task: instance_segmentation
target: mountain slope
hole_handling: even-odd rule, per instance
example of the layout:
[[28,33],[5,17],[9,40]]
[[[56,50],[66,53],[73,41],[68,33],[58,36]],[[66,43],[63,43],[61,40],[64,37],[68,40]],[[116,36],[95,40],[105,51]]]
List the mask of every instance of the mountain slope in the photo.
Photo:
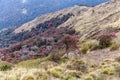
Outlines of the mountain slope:
[[[9,28],[8,31],[9,35],[3,32],[7,32],[7,30],[6,30],[2,32],[4,36],[6,35],[8,37],[3,37],[6,39],[3,39],[1,35],[1,42],[3,45],[0,46],[4,47],[4,45],[4,43],[6,43],[8,48],[8,52],[12,54],[18,50],[19,52],[19,49],[21,54],[21,50],[24,50],[23,46],[24,48],[25,44],[28,48],[28,54],[29,52],[29,48],[36,46],[37,46],[37,52],[34,53],[38,53],[39,52],[38,48],[40,48],[41,49],[43,45],[45,46],[44,47],[50,46],[49,45],[53,47],[54,45],[58,44],[56,41],[63,43],[62,40],[62,35],[63,37],[67,34],[68,36],[68,34],[73,36],[73,35],[81,37],[80,40],[90,38],[95,36],[101,33],[115,32],[119,32],[119,18],[120,12],[119,14],[120,8],[119,10],[120,5],[120,1],[118,0],[113,0],[113,1],[99,5],[94,7],[76,6],[59,11],[54,13],[50,13],[36,18],[36,19],[29,22],[17,28],[12,29],[9,33]],[[12,44],[16,43],[19,42],[18,44],[12,45]],[[62,44],[62,48],[64,45],[65,44]],[[17,46],[17,50],[15,47]],[[4,59],[8,59],[10,58],[6,58]],[[42,42],[44,42],[44,44],[43,44]],[[10,46],[11,45],[13,46]],[[14,49],[15,48],[15,51]]]
[[[1,79],[6,80],[4,79],[15,80],[19,79],[22,80],[119,80],[120,78],[120,29],[119,24],[120,8],[119,10],[120,5],[120,1],[118,0],[112,0],[111,2],[102,4],[94,7],[81,7],[77,6],[60,11],[53,13],[41,16],[30,22],[25,24],[20,27],[5,29],[1,31],[1,35],[7,35],[8,40],[18,40],[19,43],[18,43],[7,48],[0,49],[0,58],[4,61],[0,61],[0,73]],[[9,38],[9,33],[10,33],[12,38]],[[13,64],[11,64],[7,63],[9,62]]]
[[52,13],[47,14],[40,16],[33,20],[29,22],[22,25],[23,26],[18,27],[12,32],[11,33],[9,37],[9,34],[3,36],[7,36],[5,41],[2,37],[1,35],[1,42],[0,42],[4,47],[8,47],[10,45],[8,44],[8,46],[4,46],[4,43],[8,43],[8,41],[11,43],[15,43],[21,41],[22,41],[31,37],[35,35],[37,35],[36,31],[45,31],[43,30],[47,29],[52,26],[53,27],[58,27],[58,28],[62,27],[73,28],[81,34],[81,40],[82,38],[84,39],[95,35],[101,32],[108,30],[108,28],[114,27],[114,29],[118,29],[119,31],[119,14],[120,8],[119,10],[120,4],[119,6],[120,1],[118,0],[113,0],[110,2],[104,3],[100,5],[94,7],[76,6]]
[[24,31],[30,31],[34,28],[36,28],[39,24],[44,23],[47,21],[49,21],[54,18],[55,18],[59,17],[57,18],[64,17],[62,16],[69,14],[70,14],[74,15],[69,18],[80,15],[83,11],[84,12],[90,8],[83,6],[73,6],[75,7],[68,8],[57,12],[53,13],[46,14],[36,18],[36,19],[33,20],[25,24],[24,24],[16,29],[14,32],[17,33],[19,33],[23,31],[24,28]]
[[57,27],[62,24],[66,22],[69,19],[75,18],[73,17],[79,15],[89,9],[88,8],[88,7],[83,6],[79,7],[81,6],[75,6],[70,8],[69,8],[53,13],[46,14],[36,18],[36,19],[24,24],[23,25],[19,27],[15,27],[14,29],[14,27],[6,29],[7,30],[2,29],[4,30],[1,30],[0,39],[1,40],[0,43],[1,47],[0,45],[1,48],[5,47],[9,47],[11,45],[16,43],[27,39],[31,37],[39,34],[39,32],[44,31],[52,27]]
[[[105,3],[102,4],[94,7],[91,7],[87,8],[78,6],[70,8],[64,10],[49,14],[41,16],[42,17],[39,17],[32,21],[23,25],[15,30],[14,32],[17,33],[21,32],[24,28],[25,32],[27,30],[31,30],[31,29],[36,27],[38,24],[42,23],[43,20],[43,23],[45,19],[45,21],[49,20],[49,19],[54,17],[60,15],[58,14],[63,14],[72,13],[74,16],[71,17],[66,21],[57,27],[71,27],[75,29],[76,29],[76,31],[80,32],[83,37],[88,37],[98,33],[105,30],[110,27],[119,28],[119,22],[120,4],[119,5],[120,1],[118,0],[113,0],[113,1]],[[52,16],[53,14],[53,17]],[[92,35],[89,35],[90,34]]]
[[[107,3],[105,3],[101,5],[99,5],[95,7],[90,9],[82,15],[77,18],[77,22],[75,26],[74,26],[76,30],[81,32],[83,34],[87,33],[86,36],[90,36],[91,33],[91,35],[95,34],[96,29],[99,33],[99,31],[103,31],[107,28],[120,28],[119,24],[120,8],[119,9],[120,5],[120,1],[118,0],[114,0],[114,1]],[[79,27],[80,26],[82,27]]]
[[40,15],[56,11],[69,7],[75,5],[91,5],[89,6],[94,5],[96,5],[100,3],[102,3],[107,1],[109,0],[86,0],[88,1],[84,0],[86,1],[82,0],[61,0],[63,1],[59,0],[43,0],[45,1],[41,0],[0,0],[0,29],[7,27],[16,26],[20,26],[22,24],[34,19],[36,17]]

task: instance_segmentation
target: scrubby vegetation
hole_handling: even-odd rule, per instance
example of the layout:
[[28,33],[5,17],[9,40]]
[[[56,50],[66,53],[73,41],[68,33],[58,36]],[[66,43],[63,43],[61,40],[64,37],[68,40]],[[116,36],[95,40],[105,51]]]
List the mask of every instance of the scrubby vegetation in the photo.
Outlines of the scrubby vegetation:
[[13,68],[9,65],[2,65],[1,67],[0,65],[0,70],[3,71],[11,70]]
[[111,51],[118,50],[120,46],[120,44],[119,44],[114,41],[111,43],[110,50]]
[[77,34],[76,36],[75,33],[76,33],[74,29],[61,28],[57,29],[53,27],[49,28],[51,29],[48,29],[42,33],[38,32],[38,35],[32,37],[28,39],[13,45],[6,49],[1,49],[0,52],[3,54],[0,54],[0,58],[4,61],[6,61],[12,63],[17,63],[21,61],[26,60],[40,58],[45,57],[49,55],[51,55],[52,58],[50,59],[56,61],[60,59],[64,54],[67,54],[67,56],[70,51],[76,51],[77,49],[77,54],[80,54],[79,48],[77,44],[79,38]]
[[[7,31],[1,34],[0,33],[0,37],[5,36],[1,39],[4,39],[5,37],[5,41],[1,41],[0,43],[7,43],[2,46],[3,47],[8,47],[6,48],[1,48],[0,51],[0,80],[119,80],[120,78],[120,64],[119,49],[120,45],[119,41],[120,37],[116,35],[120,35],[119,31],[120,29],[118,28],[111,28],[107,29],[107,26],[112,26],[107,23],[105,26],[107,30],[103,29],[102,28],[102,22],[106,22],[105,23],[109,20],[115,23],[117,17],[113,17],[116,19],[112,19],[112,16],[116,13],[107,15],[105,15],[110,17],[110,19],[107,17],[103,17],[99,19],[98,20],[100,21],[97,21],[91,20],[95,18],[92,16],[92,18],[87,18],[91,15],[85,14],[87,17],[78,17],[77,19],[77,14],[82,13],[80,12],[69,13],[73,10],[69,11],[65,14],[59,13],[59,15],[55,17],[50,18],[50,16],[45,15],[45,22],[43,19],[43,22],[40,20],[41,23],[36,24],[32,26],[30,25],[33,23],[29,23],[28,26],[35,27],[28,31],[23,31],[26,29],[23,29],[21,33],[15,34],[13,33],[14,29],[6,30]],[[103,14],[109,11],[92,11],[92,14],[97,14]],[[91,11],[93,9],[91,9],[87,11]],[[69,20],[73,18],[73,21]],[[96,17],[102,16],[98,15]],[[85,21],[80,21],[83,19]],[[118,15],[120,13],[118,12],[117,12]],[[106,9],[109,8],[108,6]],[[49,20],[46,19],[49,18]],[[84,12],[84,7],[83,10]]]
[[[54,62],[52,63],[50,64],[48,64],[48,58],[44,59],[43,61],[43,59],[35,60],[30,63],[33,64],[35,63],[34,61],[36,61],[40,62],[36,64],[40,65],[38,66],[40,67],[35,67],[37,66],[30,68],[22,65],[26,65],[27,62],[29,62],[30,61],[25,61],[20,63],[21,64],[15,65],[17,66],[11,69],[13,70],[4,71],[0,72],[1,79],[6,80],[6,79],[9,80],[50,80],[48,79],[53,80],[83,80],[107,80],[105,79],[113,80],[114,78],[119,79],[119,69],[120,63],[115,60],[104,60],[103,62],[97,63],[99,64],[95,67],[92,67],[90,63],[87,63],[85,59],[77,59],[77,61],[74,57],[74,59],[69,59],[65,62],[63,62],[60,64],[58,64]],[[3,74],[6,73],[6,76]],[[54,63],[54,64],[57,64],[55,65],[52,64]],[[42,63],[47,63],[45,64]]]
[[115,33],[109,33],[105,34],[101,34],[98,36],[99,44],[100,49],[101,48],[105,48],[110,46],[111,44],[112,39],[116,37]]
[[[100,49],[104,54],[106,54],[107,49],[112,52],[112,51],[119,50],[120,45],[113,39],[116,38],[116,33],[112,32],[113,33],[107,33],[95,35],[94,36],[90,38],[86,38],[82,40],[81,41],[80,34],[75,31],[75,29],[63,27],[59,28],[55,28],[59,25],[63,23],[71,16],[73,16],[71,13],[60,18],[51,19],[50,21],[46,21],[44,24],[40,24],[34,29],[30,32],[24,32],[19,34],[19,38],[17,38],[17,35],[15,35],[11,38],[16,38],[20,40],[21,42],[18,43],[13,45],[8,48],[2,49],[0,49],[0,57],[2,61],[1,60],[0,68],[1,72],[0,73],[0,79],[5,80],[108,80],[113,80],[114,78],[119,79],[120,74],[119,72],[120,62],[120,58],[115,56],[114,55],[115,60],[103,60],[106,59],[106,55],[103,55],[101,58],[102,53],[100,53]],[[88,59],[93,56],[90,55],[94,55],[92,59]],[[96,54],[99,53],[98,55]],[[100,57],[101,59],[98,58]]]
[[[68,54],[71,49],[74,50],[79,50],[79,46],[78,48],[77,43],[79,38],[69,35],[65,35],[62,39],[62,41],[65,45],[66,49],[65,47],[66,51],[67,57],[68,55]],[[80,53],[80,52],[79,51],[79,53]]]
[[85,54],[87,53],[87,51],[91,50],[89,51],[98,49],[98,44],[94,42],[95,43],[84,43],[81,47],[81,52]]

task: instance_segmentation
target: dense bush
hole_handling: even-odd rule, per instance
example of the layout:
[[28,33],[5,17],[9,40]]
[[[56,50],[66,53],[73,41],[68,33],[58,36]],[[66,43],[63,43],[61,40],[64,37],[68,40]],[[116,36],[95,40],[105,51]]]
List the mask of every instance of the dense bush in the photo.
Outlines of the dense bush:
[[111,44],[112,39],[116,37],[115,33],[114,32],[112,33],[101,34],[98,36],[99,44],[100,49],[101,48],[105,48],[110,46]]
[[[47,56],[50,54],[51,54],[51,59],[55,61],[60,60],[60,59],[63,55],[63,54],[67,53],[67,54],[71,51],[76,51],[76,53],[74,54],[80,53],[79,48],[77,45],[77,43],[79,39],[75,35],[74,37],[75,30],[73,29],[63,28],[59,28],[57,29],[52,27],[48,29],[43,32],[40,31],[39,33],[37,30],[37,35],[30,38],[26,40],[24,40],[8,48],[8,50],[4,51],[2,51],[4,58],[3,56],[2,60],[14,63],[17,63],[23,60],[30,59],[34,59]],[[35,45],[37,48],[38,49],[32,49]],[[45,24],[49,23],[49,26],[52,24],[48,22]],[[27,36],[31,35],[35,35],[31,33]],[[34,30],[32,30],[33,32],[34,34]]]
[[3,71],[11,70],[13,68],[9,65],[2,65],[1,67],[0,65],[0,70]]
[[66,48],[66,53],[68,57],[68,54],[69,50],[72,50],[70,49],[75,50],[79,50],[79,46],[78,48],[77,43],[79,40],[79,38],[74,36],[68,35],[64,35],[63,39],[62,37],[62,42],[65,44]]
[[21,49],[22,45],[21,43],[18,43],[10,47],[10,51],[16,51]]

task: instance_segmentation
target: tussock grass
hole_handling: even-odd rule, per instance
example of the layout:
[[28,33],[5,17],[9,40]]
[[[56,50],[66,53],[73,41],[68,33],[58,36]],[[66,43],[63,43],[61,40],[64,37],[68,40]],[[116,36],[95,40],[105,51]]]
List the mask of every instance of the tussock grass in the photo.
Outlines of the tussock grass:
[[46,61],[50,59],[50,56],[47,57],[39,59],[29,60],[23,61],[17,64],[18,68],[19,67],[32,68],[37,68],[41,67],[40,63]]
[[[106,59],[98,64],[94,66],[94,63],[93,66],[89,63],[86,62],[86,59],[67,59],[67,61],[62,61],[61,63],[54,66],[53,63],[54,65],[54,61],[50,61],[48,57],[47,58],[43,58],[39,59],[25,61],[18,63],[17,66],[13,67],[12,70],[6,71],[4,71],[0,72],[0,79],[7,80],[46,80],[50,79],[55,80],[75,80],[79,79],[84,80],[105,80],[107,79],[112,80],[114,78],[119,79],[115,77],[117,76],[115,75],[119,75],[119,68],[120,65],[119,60],[110,59]],[[40,67],[40,65],[45,65],[42,67]],[[27,64],[28,67],[27,68],[25,64]],[[47,65],[48,67],[45,66]],[[51,66],[52,64],[53,66]],[[117,66],[118,68],[116,68]]]
[[118,50],[120,46],[120,44],[119,44],[114,41],[113,40],[110,46],[110,51]]

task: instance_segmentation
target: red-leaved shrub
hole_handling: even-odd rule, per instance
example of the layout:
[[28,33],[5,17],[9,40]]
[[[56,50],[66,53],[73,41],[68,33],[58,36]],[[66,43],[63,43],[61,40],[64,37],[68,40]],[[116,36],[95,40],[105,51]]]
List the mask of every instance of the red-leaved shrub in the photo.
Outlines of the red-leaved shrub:
[[98,39],[100,48],[105,48],[110,46],[111,44],[112,39],[116,37],[116,34],[113,32],[111,33],[102,34],[98,35]]
[[65,44],[66,48],[66,54],[68,55],[69,50],[74,50],[74,51],[78,49],[79,47],[78,48],[77,43],[79,39],[79,38],[74,36],[68,35],[64,35],[63,39],[62,37],[62,42]]
[[20,50],[22,45],[20,44],[22,43],[18,43],[10,47],[10,51],[15,51]]

